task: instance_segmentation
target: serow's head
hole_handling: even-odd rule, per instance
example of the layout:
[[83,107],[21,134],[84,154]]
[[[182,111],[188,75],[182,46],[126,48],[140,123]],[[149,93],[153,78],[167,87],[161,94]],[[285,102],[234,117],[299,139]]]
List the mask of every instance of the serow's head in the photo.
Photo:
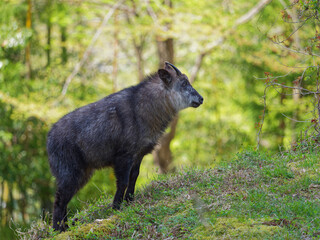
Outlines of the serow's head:
[[191,107],[198,108],[203,102],[203,97],[193,88],[188,79],[186,75],[181,73],[179,69],[169,62],[165,62],[165,69],[159,69],[158,74],[160,78],[163,82],[165,86],[168,91],[168,95],[173,105],[178,111],[186,108]]

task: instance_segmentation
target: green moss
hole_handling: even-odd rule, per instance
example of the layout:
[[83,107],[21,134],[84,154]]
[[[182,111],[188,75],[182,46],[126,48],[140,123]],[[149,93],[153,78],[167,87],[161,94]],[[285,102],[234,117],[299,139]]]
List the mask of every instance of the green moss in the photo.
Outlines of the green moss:
[[104,236],[108,236],[110,234],[111,230],[115,228],[115,224],[117,217],[113,216],[107,219],[96,220],[95,222],[83,225],[82,225],[72,228],[68,231],[60,234],[53,239],[58,240],[66,240],[73,239],[71,240],[90,239],[103,239]]
[[249,238],[252,239],[265,239],[273,236],[277,232],[281,231],[280,227],[274,226],[267,226],[262,224],[263,221],[258,222],[251,219],[247,219],[242,221],[236,218],[231,218],[221,217],[213,220],[208,223],[193,230],[193,238],[196,239],[241,239]]
[[305,160],[298,161],[296,162],[292,162],[287,164],[291,171],[298,173],[300,175],[307,175],[311,177],[315,177],[318,176],[319,178],[319,173],[318,169],[320,168],[320,164],[318,159],[315,160],[317,160],[316,162],[309,159],[305,159]]

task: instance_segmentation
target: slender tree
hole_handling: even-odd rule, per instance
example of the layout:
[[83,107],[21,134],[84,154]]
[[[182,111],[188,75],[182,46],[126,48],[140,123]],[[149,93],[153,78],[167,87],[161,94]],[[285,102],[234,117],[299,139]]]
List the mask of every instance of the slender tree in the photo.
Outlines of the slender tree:
[[[146,36],[145,34],[141,34],[137,35],[134,31],[132,34],[132,42],[134,49],[135,55],[136,55],[138,78],[139,82],[143,81],[144,77],[144,65],[143,54],[145,42],[145,38]],[[126,20],[129,25],[133,25],[135,21],[137,21],[140,17],[140,15],[137,9],[136,4],[134,0],[130,0],[132,8],[131,14],[127,11],[125,11]]]
[[[27,69],[27,77],[29,80],[32,76],[31,55],[31,45],[30,41],[29,41],[26,47],[25,52],[25,58]],[[28,8],[27,7],[26,24],[26,28],[30,30],[31,30],[32,24],[32,2],[31,0],[27,0],[27,4]]]
[[61,56],[62,62],[63,64],[67,63],[68,59],[67,46],[66,48],[67,40],[67,30],[66,26],[60,26],[61,42]]
[[[154,149],[153,153],[154,161],[160,168],[160,173],[166,173],[170,170],[170,166],[173,162],[173,158],[172,153],[170,147],[171,142],[174,138],[178,121],[178,116],[176,116],[171,123],[169,131],[163,135],[159,142],[159,145]],[[157,35],[156,38],[157,52],[158,54],[159,68],[163,68],[164,61],[168,61],[174,64],[174,41],[172,37],[164,38],[163,36]],[[165,5],[170,8],[172,8],[172,1],[171,0],[165,1]],[[165,27],[167,31],[171,29],[171,25],[169,22]]]
[[113,53],[113,61],[112,80],[112,84],[113,82],[112,88],[112,92],[116,92],[117,90],[117,84],[118,66],[118,59],[119,45],[118,30],[119,32],[118,26],[119,22],[118,21],[118,10],[116,10],[114,14],[114,34]]
[[47,20],[46,26],[47,28],[47,44],[46,49],[47,61],[47,65],[45,66],[49,67],[51,63],[51,33],[52,29],[51,12],[51,7],[52,1],[50,0],[48,0],[46,4]]

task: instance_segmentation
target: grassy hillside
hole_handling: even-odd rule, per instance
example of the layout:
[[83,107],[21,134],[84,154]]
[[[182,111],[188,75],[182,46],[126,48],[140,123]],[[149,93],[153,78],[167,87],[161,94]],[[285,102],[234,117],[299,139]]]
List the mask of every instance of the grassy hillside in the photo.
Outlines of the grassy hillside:
[[298,239],[320,239],[320,161],[317,147],[300,146],[301,150],[296,150],[275,155],[270,155],[249,150],[239,154],[232,160],[222,162],[213,169],[202,170],[194,169],[182,169],[178,173],[167,176],[161,175],[144,188],[138,191],[135,202],[128,206],[124,205],[120,211],[111,210],[111,196],[104,196],[94,204],[89,206],[74,216],[76,221],[69,231],[61,234],[53,233],[51,228],[45,223],[37,223],[27,232],[21,234],[20,238],[31,239],[47,238],[52,239],[153,239]]

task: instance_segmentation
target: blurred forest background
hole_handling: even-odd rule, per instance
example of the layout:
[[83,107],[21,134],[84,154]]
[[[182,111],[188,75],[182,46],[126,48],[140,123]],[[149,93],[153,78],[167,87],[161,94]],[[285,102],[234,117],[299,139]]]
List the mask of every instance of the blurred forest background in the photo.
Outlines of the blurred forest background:
[[[240,150],[251,146],[270,151],[278,151],[295,145],[298,140],[313,132],[317,135],[318,125],[318,94],[320,42],[319,12],[319,1],[268,0],[254,1],[234,0],[212,1],[190,0],[121,0],[1,0],[0,6],[0,237],[14,238],[13,229],[30,224],[40,218],[50,218],[55,185],[49,169],[46,152],[46,135],[52,124],[65,114],[76,108],[98,100],[113,92],[138,83],[145,76],[162,67],[165,60],[172,62],[183,72],[187,74],[194,86],[204,98],[204,105],[197,109],[185,109],[173,123],[157,149],[143,161],[138,186],[148,183],[154,174],[165,173],[181,167],[194,166],[201,168],[213,167],[217,161],[228,158]],[[103,193],[114,194],[115,180],[111,169],[98,171],[88,185],[78,193],[69,205],[72,213],[84,207]]]

